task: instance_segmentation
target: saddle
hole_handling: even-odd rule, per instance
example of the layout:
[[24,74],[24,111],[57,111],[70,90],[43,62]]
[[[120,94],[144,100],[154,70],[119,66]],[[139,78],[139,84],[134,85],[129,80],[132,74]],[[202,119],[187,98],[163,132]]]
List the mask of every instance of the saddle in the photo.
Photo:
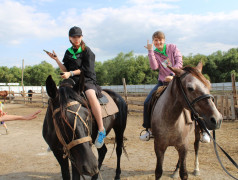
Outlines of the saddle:
[[[163,94],[167,87],[167,85],[162,86],[158,87],[158,89],[154,92],[150,101],[149,104],[148,110],[150,117],[149,119],[151,119],[151,114],[154,108],[156,103],[161,95]],[[192,124],[191,113],[189,110],[185,109],[183,109],[183,111],[182,115],[184,116],[185,122],[187,124]]]
[[[112,115],[118,112],[119,112],[119,110],[116,104],[112,98],[111,98],[109,94],[104,91],[101,92],[103,96],[100,98],[98,98],[98,100],[101,106],[102,118],[104,118],[108,116]],[[61,82],[61,86],[68,86],[73,87],[75,85],[75,81],[73,79],[69,78],[70,79],[65,79]],[[88,102],[88,101],[84,93],[82,93],[81,96],[85,98],[84,99]]]
[[104,91],[102,91],[103,97],[102,97],[98,99],[101,106],[102,116],[102,118],[112,115],[118,112],[119,112],[119,110],[116,104],[109,94]]

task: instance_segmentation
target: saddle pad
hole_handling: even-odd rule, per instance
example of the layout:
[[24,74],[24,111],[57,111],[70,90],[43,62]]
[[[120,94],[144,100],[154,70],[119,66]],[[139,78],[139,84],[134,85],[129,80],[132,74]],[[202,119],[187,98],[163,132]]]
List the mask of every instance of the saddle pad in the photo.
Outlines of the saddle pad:
[[110,115],[112,115],[118,112],[119,110],[116,104],[112,98],[104,91],[102,91],[102,94],[106,96],[109,102],[107,104],[101,105],[102,117],[102,118],[106,117]]
[[149,111],[149,115],[150,114],[155,104],[159,98],[163,93],[166,89],[168,87],[166,86],[159,86],[161,87],[157,87],[159,88],[153,93],[149,103],[149,108],[148,106]]

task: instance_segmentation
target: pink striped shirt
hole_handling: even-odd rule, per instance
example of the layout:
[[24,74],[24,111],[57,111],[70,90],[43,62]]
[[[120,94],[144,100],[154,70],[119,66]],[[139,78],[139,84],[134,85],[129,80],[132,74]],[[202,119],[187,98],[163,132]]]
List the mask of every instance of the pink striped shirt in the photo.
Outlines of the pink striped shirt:
[[162,64],[161,63],[167,59],[168,57],[172,65],[172,67],[181,68],[183,65],[182,56],[180,52],[174,44],[166,44],[166,54],[169,56],[167,57],[153,50],[148,50],[148,55],[150,63],[150,66],[152,70],[159,70],[159,73],[158,80],[163,81],[164,81],[165,77],[170,75],[173,72],[168,68],[164,68]]

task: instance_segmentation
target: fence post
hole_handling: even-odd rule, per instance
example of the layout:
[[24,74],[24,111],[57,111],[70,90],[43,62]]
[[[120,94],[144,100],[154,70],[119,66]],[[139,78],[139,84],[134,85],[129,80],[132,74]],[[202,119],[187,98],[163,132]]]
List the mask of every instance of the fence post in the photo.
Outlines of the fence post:
[[228,94],[226,94],[225,97],[225,109],[226,119],[230,119],[229,109],[228,98]]
[[24,99],[24,104],[26,104],[26,94],[24,89],[24,85],[23,88],[23,92],[22,90]]
[[232,84],[232,90],[234,102],[234,105],[237,105],[237,95],[236,86],[235,82],[236,84],[235,79],[235,74],[233,74],[235,73],[231,74]]
[[223,104],[224,100],[224,95],[221,95],[221,113],[224,118],[224,102]]
[[235,120],[235,111],[234,100],[232,96],[230,97],[231,99],[231,119],[234,120]]
[[41,86],[41,90],[42,98],[43,107],[45,107],[44,96],[45,92],[44,94],[44,90],[43,86]]
[[124,89],[124,93],[126,104],[127,102],[127,90],[125,78],[122,78],[123,85]]
[[9,103],[11,103],[11,98],[10,93],[11,95],[10,86],[9,84],[9,94],[8,92],[9,98]]

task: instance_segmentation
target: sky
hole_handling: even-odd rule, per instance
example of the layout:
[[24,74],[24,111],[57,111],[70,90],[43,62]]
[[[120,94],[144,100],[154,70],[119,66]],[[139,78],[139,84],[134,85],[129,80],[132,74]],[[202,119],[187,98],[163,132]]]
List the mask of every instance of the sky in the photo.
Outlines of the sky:
[[46,61],[57,67],[57,64],[44,53],[43,49],[50,51],[54,50],[61,61],[67,48],[71,46],[68,37],[68,32],[71,27],[76,26],[81,27],[86,45],[90,47],[96,56],[96,61],[103,62],[116,57],[121,52],[126,53],[133,51],[135,55],[147,55],[147,51],[145,47],[147,40],[152,41],[152,35],[155,31],[159,30],[164,32],[166,37],[166,43],[170,43],[175,44],[184,56],[200,54],[209,55],[219,50],[224,52],[232,48],[238,48],[238,0],[133,0],[48,0],[0,0],[0,58],[1,66],[13,67],[14,66],[21,67],[24,58],[24,66],[31,66]]

